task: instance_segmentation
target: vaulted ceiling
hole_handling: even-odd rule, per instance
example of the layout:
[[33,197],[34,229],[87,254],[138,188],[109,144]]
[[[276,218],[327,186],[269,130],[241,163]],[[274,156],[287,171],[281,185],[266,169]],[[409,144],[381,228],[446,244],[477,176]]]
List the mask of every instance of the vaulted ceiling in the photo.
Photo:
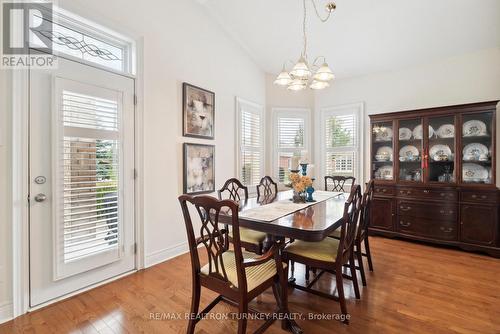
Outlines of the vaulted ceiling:
[[[337,9],[330,20],[322,24],[316,17],[310,0],[306,0],[308,11],[308,29],[309,59],[323,54],[338,77],[346,77],[397,69],[488,48],[500,47],[500,0],[494,0],[336,0]],[[251,56],[266,72],[277,73],[285,60],[297,60],[302,48],[302,0],[197,0]],[[326,0],[315,0],[322,13]]]

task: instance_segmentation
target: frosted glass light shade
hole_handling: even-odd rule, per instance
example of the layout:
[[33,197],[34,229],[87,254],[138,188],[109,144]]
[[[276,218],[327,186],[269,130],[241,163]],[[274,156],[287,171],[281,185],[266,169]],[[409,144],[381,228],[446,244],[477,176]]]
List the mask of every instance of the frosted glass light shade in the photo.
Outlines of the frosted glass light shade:
[[298,61],[295,65],[290,73],[290,75],[296,78],[302,79],[306,79],[310,77],[311,76],[311,72],[307,63],[307,62],[303,56],[301,56]]
[[307,86],[306,82],[303,81],[299,79],[295,79],[288,85],[287,89],[293,91],[299,91],[305,89]]
[[324,81],[329,81],[333,79],[334,79],[334,75],[332,71],[329,67],[327,63],[323,63],[323,64],[316,72],[313,77],[315,80]]
[[274,82],[274,84],[282,86],[286,86],[289,85],[292,81],[292,79],[288,72],[285,70],[283,70],[277,77]]
[[330,84],[329,83],[325,81],[313,80],[309,87],[312,89],[318,90],[326,88],[330,86]]

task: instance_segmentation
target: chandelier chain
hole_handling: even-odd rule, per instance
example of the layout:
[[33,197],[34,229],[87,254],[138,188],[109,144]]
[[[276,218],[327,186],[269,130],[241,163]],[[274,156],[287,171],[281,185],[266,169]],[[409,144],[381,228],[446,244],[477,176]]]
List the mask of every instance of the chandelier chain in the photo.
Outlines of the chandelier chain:
[[319,12],[315,2],[314,0],[311,0],[312,3],[316,14],[320,21],[324,23],[325,22],[330,18],[332,11],[333,10],[328,10],[328,13],[326,17],[324,18],[322,18]]
[[307,42],[306,23],[307,15],[306,4],[306,0],[303,0],[303,7],[304,11],[303,20],[303,34],[304,44],[303,55],[306,59],[307,57]]

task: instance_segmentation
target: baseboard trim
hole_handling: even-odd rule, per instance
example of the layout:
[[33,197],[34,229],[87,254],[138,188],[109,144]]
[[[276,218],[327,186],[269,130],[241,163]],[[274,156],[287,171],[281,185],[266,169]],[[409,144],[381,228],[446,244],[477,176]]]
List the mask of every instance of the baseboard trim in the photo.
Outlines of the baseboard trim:
[[145,268],[147,268],[163,262],[183,254],[188,252],[189,250],[187,242],[183,242],[178,244],[146,255],[145,260]]
[[13,305],[11,302],[7,302],[7,303],[0,304],[0,324],[11,320],[13,319]]

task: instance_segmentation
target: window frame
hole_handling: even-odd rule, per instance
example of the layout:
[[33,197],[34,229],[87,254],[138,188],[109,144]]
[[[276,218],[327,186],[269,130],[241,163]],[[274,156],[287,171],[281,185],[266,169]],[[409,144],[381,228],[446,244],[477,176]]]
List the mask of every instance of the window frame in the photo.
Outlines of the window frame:
[[[326,156],[327,152],[350,152],[354,151],[354,156],[355,160],[354,167],[354,176],[357,184],[362,184],[364,179],[364,156],[363,152],[364,144],[364,125],[365,121],[364,106],[363,102],[357,103],[325,107],[320,109],[319,125],[320,127],[319,135],[320,149],[320,175],[323,184],[326,173]],[[334,116],[352,115],[353,113],[356,118],[356,127],[355,144],[351,146],[340,147],[331,149],[327,148],[325,139],[326,135],[326,122],[329,117]]]
[[257,184],[244,184],[241,171],[243,152],[246,150],[243,146],[241,135],[242,117],[242,113],[245,109],[244,108],[246,105],[252,109],[257,109],[257,112],[251,110],[250,112],[260,115],[260,143],[260,148],[250,148],[249,151],[255,152],[259,152],[260,156],[260,165],[259,167],[261,179],[264,175],[265,157],[265,152],[264,148],[265,142],[265,118],[263,105],[243,99],[244,98],[236,97],[236,137],[237,141],[236,150],[236,170],[235,174],[240,181],[248,188],[250,194],[256,193],[256,186],[259,184],[260,180],[256,180]]
[[[310,157],[312,157],[311,150],[312,145],[311,116],[311,109],[307,108],[294,108],[280,107],[278,108],[272,108],[272,129],[273,137],[272,160],[272,175],[278,183],[284,183],[279,181],[279,154],[282,152],[289,152],[293,153],[296,151],[300,152],[304,150],[308,151]],[[304,145],[300,148],[279,147],[279,139],[278,122],[279,118],[286,118],[284,117],[296,118],[300,118],[304,119]]]

